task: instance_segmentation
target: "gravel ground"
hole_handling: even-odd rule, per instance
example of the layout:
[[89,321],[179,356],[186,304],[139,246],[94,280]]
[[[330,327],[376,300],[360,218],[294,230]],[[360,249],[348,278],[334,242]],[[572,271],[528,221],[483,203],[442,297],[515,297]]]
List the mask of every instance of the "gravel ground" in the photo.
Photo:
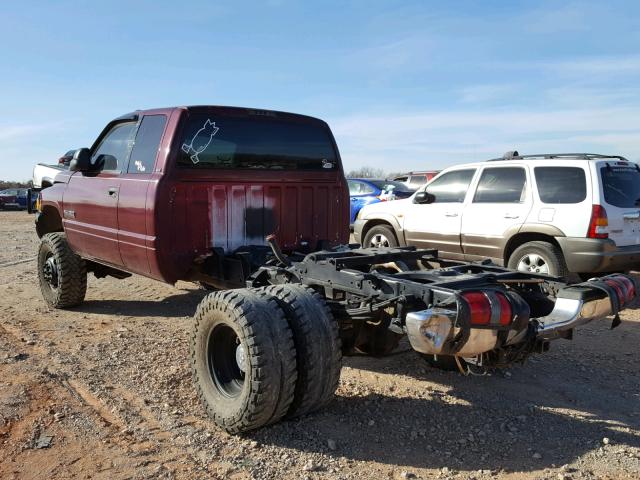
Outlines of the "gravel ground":
[[467,377],[430,368],[405,344],[395,355],[383,358],[347,357],[335,401],[324,411],[242,436],[229,436],[210,422],[196,399],[187,358],[191,317],[205,292],[185,282],[172,287],[139,277],[122,280],[90,278],[86,303],[69,311],[49,310],[40,296],[33,259],[38,245],[31,216],[21,212],[0,212],[0,387],[0,478],[102,478],[106,479],[171,478],[271,479],[276,478],[340,479],[372,478],[505,479],[640,479],[640,328],[638,311],[624,311],[621,326],[610,332],[608,322],[583,327],[572,342],[557,341],[549,352],[499,374]]

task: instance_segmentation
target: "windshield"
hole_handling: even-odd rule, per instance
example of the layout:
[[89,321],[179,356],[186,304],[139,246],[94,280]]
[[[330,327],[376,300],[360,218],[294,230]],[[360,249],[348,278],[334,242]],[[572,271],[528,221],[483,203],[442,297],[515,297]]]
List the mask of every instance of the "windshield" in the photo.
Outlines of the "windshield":
[[398,181],[382,180],[367,180],[381,190],[387,191],[392,189],[397,192],[399,191],[406,192],[411,192],[416,191],[408,187],[403,183]]
[[339,167],[337,157],[329,131],[322,124],[318,124],[266,117],[242,117],[211,114],[195,114],[190,116],[183,135],[178,165],[187,168],[220,169],[271,169],[294,170],[334,170]]
[[600,172],[602,180],[605,201],[610,205],[623,208],[627,208],[640,207],[640,172],[634,164],[621,166],[619,165],[609,165],[601,168]]

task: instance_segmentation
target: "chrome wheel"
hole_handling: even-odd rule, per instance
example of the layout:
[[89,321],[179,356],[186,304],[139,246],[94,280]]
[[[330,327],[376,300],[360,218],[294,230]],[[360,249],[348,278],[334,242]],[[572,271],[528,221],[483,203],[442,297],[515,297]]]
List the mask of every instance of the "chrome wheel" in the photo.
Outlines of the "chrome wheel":
[[370,247],[383,248],[390,247],[390,243],[388,238],[384,235],[379,233],[373,236],[370,240],[369,245]]
[[549,274],[549,266],[547,262],[543,257],[538,254],[534,253],[530,253],[523,256],[519,261],[517,265],[517,270],[525,272],[540,274]]

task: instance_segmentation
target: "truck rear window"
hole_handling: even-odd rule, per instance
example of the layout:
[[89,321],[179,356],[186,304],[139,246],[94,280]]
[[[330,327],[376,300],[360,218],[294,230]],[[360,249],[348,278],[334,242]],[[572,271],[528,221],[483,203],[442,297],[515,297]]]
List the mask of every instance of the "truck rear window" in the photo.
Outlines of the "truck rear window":
[[585,200],[586,196],[586,179],[584,169],[576,167],[535,167],[534,172],[539,196],[541,201],[547,204],[572,204],[579,203]]
[[618,166],[611,165],[600,168],[602,182],[605,201],[610,205],[623,208],[629,208],[640,207],[640,173],[635,166]]
[[181,167],[211,169],[271,169],[294,170],[330,170],[338,168],[337,156],[329,132],[322,125],[303,123],[264,117],[249,118],[217,115],[212,113],[192,115],[188,120],[181,144],[178,163]]

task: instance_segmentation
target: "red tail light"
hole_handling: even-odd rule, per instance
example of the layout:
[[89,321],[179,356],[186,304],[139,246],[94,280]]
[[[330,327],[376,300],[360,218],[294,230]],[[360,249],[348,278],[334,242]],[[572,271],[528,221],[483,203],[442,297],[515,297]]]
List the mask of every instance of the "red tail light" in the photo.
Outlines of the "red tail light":
[[601,205],[592,205],[592,211],[591,218],[587,235],[588,238],[603,239],[608,238],[608,219],[606,211]]
[[605,283],[613,288],[616,292],[620,306],[622,306],[632,301],[635,297],[635,286],[633,282],[629,279],[623,276],[616,276],[605,279]]
[[491,318],[491,305],[487,296],[481,292],[467,292],[462,295],[469,305],[470,310],[471,322],[472,325],[488,325]]
[[60,165],[63,165],[65,162],[65,157],[60,157],[58,161],[59,166]]
[[635,285],[633,281],[628,278],[623,276],[620,276],[616,278],[618,278],[620,282],[624,284],[627,288],[627,294],[626,298],[627,302],[631,302],[635,297],[636,296]]
[[510,325],[513,315],[512,308],[510,303],[506,296],[502,293],[499,292],[495,294],[498,298],[498,300],[500,307],[500,325],[505,326]]

